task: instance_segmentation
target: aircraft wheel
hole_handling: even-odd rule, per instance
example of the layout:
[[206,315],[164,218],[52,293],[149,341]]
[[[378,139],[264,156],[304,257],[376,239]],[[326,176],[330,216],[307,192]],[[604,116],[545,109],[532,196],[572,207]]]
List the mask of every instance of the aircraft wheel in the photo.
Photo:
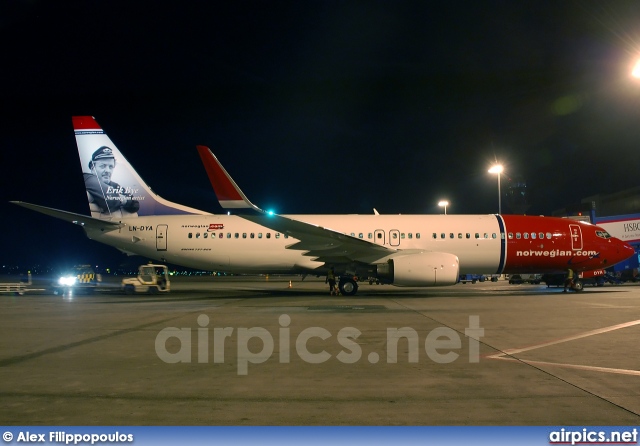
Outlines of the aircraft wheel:
[[344,278],[340,280],[339,287],[341,294],[347,296],[352,296],[356,294],[358,287],[357,283],[353,279],[349,278]]
[[576,292],[580,292],[583,291],[584,287],[583,283],[580,281],[575,281],[573,287],[573,288]]

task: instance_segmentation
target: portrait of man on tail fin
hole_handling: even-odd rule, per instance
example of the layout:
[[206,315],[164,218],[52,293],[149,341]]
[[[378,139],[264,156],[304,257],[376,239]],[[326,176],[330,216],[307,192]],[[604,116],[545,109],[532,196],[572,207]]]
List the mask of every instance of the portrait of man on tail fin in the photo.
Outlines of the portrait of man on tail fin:
[[84,172],[85,185],[90,205],[91,215],[96,218],[115,217],[120,218],[136,216],[140,206],[138,201],[134,199],[131,193],[128,189],[113,181],[112,176],[116,166],[116,161],[113,150],[107,146],[100,146],[92,155],[91,159],[88,164],[89,172]]

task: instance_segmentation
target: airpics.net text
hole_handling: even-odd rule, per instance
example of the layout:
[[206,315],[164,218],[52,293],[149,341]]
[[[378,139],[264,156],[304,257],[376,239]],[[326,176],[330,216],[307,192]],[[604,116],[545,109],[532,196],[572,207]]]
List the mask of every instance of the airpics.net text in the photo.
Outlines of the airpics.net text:
[[[213,350],[213,364],[225,363],[225,341],[235,336],[237,369],[238,375],[248,375],[249,364],[262,364],[274,356],[276,342],[272,333],[262,327],[209,327],[210,318],[202,313],[197,319],[198,327],[195,336],[196,363],[208,364],[210,360],[210,351]],[[291,317],[285,313],[278,317],[277,359],[280,364],[291,364],[292,342],[299,358],[309,364],[319,364],[329,361],[333,356],[326,351],[327,343],[335,341],[342,348],[334,357],[343,364],[352,364],[361,360],[363,355],[362,346],[356,341],[363,333],[355,327],[346,327],[339,329],[333,340],[331,331],[321,327],[311,327],[301,330],[292,341],[291,325]],[[422,350],[432,362],[442,364],[450,363],[459,359],[460,355],[456,350],[462,349],[463,343],[459,332],[449,327],[437,327],[426,333],[422,347],[419,332],[411,327],[386,328],[386,364],[398,363],[398,346],[401,341],[407,344],[406,354],[408,363],[418,363]],[[193,328],[165,327],[157,335],[155,341],[155,350],[159,359],[170,364],[193,362]],[[479,316],[469,316],[469,324],[464,330],[464,336],[468,338],[468,362],[479,363],[479,339],[484,336],[484,328],[480,327]],[[372,364],[379,363],[381,354],[372,350],[367,356],[367,361]]]

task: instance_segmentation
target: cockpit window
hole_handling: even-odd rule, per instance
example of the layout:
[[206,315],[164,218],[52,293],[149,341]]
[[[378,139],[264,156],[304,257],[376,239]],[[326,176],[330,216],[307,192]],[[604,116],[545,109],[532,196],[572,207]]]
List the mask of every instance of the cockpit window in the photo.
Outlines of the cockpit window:
[[608,232],[600,230],[596,231],[596,233],[598,237],[604,238],[606,239],[611,238],[611,236]]

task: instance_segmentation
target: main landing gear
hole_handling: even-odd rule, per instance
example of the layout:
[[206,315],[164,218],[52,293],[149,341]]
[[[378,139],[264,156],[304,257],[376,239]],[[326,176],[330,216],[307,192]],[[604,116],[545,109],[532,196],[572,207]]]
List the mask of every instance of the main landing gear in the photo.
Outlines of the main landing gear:
[[340,278],[338,286],[341,294],[345,296],[351,296],[355,295],[358,289],[358,285],[355,279],[351,276],[342,276]]

